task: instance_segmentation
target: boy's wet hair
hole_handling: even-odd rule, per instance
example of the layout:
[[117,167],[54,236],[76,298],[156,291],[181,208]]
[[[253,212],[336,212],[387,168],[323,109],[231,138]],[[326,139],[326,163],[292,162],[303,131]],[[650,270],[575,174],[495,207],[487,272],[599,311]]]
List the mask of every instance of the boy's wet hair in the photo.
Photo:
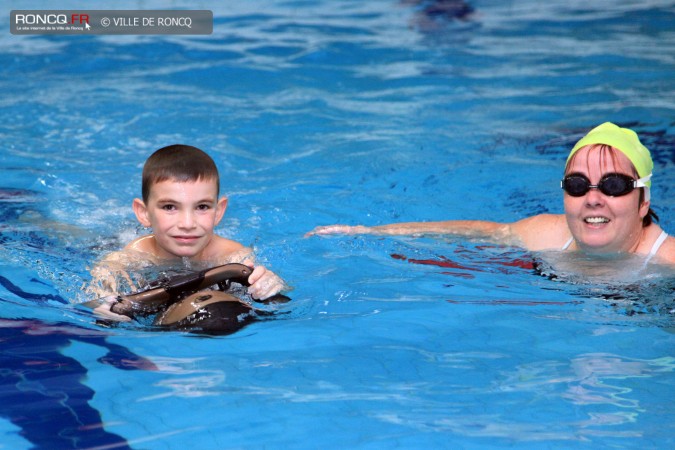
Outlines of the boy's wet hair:
[[201,180],[215,180],[217,188],[217,197],[219,193],[219,174],[214,161],[208,154],[198,148],[189,145],[175,144],[161,148],[153,153],[145,162],[142,175],[142,193],[143,201],[147,203],[152,185],[167,180],[174,180],[180,182],[193,182]]

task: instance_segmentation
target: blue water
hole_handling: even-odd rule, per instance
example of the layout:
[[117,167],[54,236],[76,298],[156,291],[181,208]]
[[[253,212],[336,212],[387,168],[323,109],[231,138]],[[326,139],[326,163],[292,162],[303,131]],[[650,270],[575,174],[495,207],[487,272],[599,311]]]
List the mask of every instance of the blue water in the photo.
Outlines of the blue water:
[[[675,447],[673,270],[651,268],[648,281],[632,283],[542,277],[531,269],[532,256],[519,250],[451,239],[355,237],[303,238],[316,225],[469,218],[508,221],[543,212],[562,213],[559,176],[569,147],[589,128],[607,120],[636,129],[653,153],[655,164],[652,204],[664,229],[675,234],[675,121],[675,3],[666,0],[578,1],[323,1],[200,2],[198,8],[214,10],[214,33],[210,36],[109,36],[85,37],[0,35],[0,350],[0,448],[416,448],[670,448]],[[176,332],[155,333],[141,325],[101,328],[80,304],[91,264],[141,233],[129,206],[140,193],[140,171],[145,158],[158,147],[178,142],[199,146],[215,156],[230,205],[218,232],[255,248],[261,260],[293,285],[292,302],[275,308],[275,319],[257,322],[228,337],[204,338]],[[96,9],[196,8],[182,0],[97,3]],[[0,19],[6,31],[11,6],[4,1]],[[52,7],[77,10],[83,4],[66,1]]]

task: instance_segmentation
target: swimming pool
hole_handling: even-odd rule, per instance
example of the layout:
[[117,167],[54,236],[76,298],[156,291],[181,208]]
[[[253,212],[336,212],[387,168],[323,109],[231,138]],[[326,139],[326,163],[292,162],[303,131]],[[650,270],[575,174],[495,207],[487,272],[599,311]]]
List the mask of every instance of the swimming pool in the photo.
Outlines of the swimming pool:
[[[557,180],[571,143],[594,124],[609,120],[637,129],[655,159],[653,203],[663,229],[675,233],[674,104],[675,7],[671,1],[494,1],[450,2],[378,0],[326,1],[202,2],[199,7],[214,11],[214,34],[207,37],[100,36],[91,38],[2,35],[0,235],[1,446],[5,448],[281,448],[607,448],[672,448],[674,444],[673,273],[665,271],[642,283],[565,282],[536,275],[526,252],[456,240],[361,237],[302,238],[314,225],[464,218],[509,221],[540,212],[563,212]],[[230,336],[211,338],[152,332],[141,326],[101,328],[77,305],[92,262],[140,233],[129,204],[139,194],[141,164],[154,149],[177,142],[199,146],[215,156],[230,205],[219,232],[256,248],[261,259],[294,286],[291,303],[277,307],[275,319],[257,322]],[[116,9],[162,9],[167,2],[115,2]],[[171,7],[197,8],[178,0]],[[67,1],[58,8],[82,7]]]

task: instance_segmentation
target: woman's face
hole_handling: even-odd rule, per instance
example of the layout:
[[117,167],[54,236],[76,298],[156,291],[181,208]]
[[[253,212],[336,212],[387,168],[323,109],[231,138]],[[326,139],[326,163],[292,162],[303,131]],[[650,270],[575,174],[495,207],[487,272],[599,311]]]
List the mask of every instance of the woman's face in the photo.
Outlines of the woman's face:
[[[568,226],[578,246],[583,250],[595,253],[618,252],[634,252],[642,234],[642,220],[649,211],[649,202],[639,203],[640,189],[635,189],[627,195],[614,197],[606,195],[596,188],[592,188],[582,197],[574,197],[564,193],[564,207]],[[612,173],[624,174],[636,179],[634,167],[628,158],[618,150],[602,150],[600,146],[588,146],[578,150],[564,175],[579,174],[589,179],[592,185],[597,185],[603,176]]]

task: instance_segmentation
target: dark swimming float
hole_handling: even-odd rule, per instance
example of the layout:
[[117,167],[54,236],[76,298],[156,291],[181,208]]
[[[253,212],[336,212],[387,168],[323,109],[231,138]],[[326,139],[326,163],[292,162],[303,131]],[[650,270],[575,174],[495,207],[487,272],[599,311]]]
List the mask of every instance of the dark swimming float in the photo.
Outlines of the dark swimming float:
[[[196,272],[161,280],[152,284],[150,288],[136,293],[118,296],[109,309],[114,313],[127,316],[131,318],[144,317],[156,314],[153,325],[172,330],[184,330],[207,334],[230,334],[255,321],[258,316],[270,315],[269,312],[256,309],[230,292],[233,283],[249,287],[248,278],[252,271],[247,265],[231,263]],[[267,299],[262,303],[281,303],[289,301],[288,297],[278,294]]]

